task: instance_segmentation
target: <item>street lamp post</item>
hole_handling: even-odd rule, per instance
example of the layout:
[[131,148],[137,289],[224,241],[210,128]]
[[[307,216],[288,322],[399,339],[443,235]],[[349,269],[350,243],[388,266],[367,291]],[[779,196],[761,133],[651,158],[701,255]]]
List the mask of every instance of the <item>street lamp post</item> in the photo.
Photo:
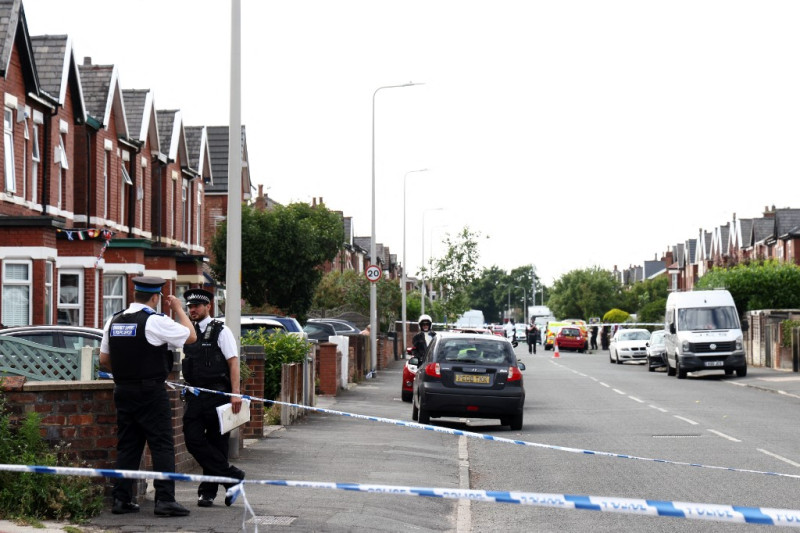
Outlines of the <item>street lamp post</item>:
[[[376,247],[376,210],[375,205],[376,191],[375,168],[375,107],[377,93],[383,89],[400,88],[418,85],[418,83],[409,82],[405,84],[378,87],[373,93],[372,106],[372,160],[371,183],[371,228],[370,261],[377,266]],[[375,372],[377,364],[377,337],[379,333],[377,314],[377,289],[376,285],[373,281],[370,285],[370,356],[371,362],[370,375]]]
[[426,290],[424,274],[425,265],[424,260],[424,255],[425,215],[430,211],[440,211],[444,209],[440,207],[436,208],[427,209],[423,211],[422,222],[422,239],[421,272],[421,315],[425,313],[425,300]]
[[404,176],[403,199],[403,251],[402,286],[402,315],[403,333],[402,337],[403,341],[403,347],[401,357],[405,358],[405,351],[408,346],[407,341],[407,291],[406,270],[407,266],[406,255],[406,188],[407,178],[409,174],[419,172],[425,172],[429,169],[425,168],[423,169],[413,170],[406,172]]

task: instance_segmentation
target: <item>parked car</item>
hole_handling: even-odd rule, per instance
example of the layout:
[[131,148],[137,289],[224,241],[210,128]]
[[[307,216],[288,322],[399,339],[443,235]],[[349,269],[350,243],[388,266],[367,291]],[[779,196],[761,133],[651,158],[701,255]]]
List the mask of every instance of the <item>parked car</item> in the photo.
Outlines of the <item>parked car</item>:
[[[262,315],[267,318],[278,321],[280,323],[284,326],[285,330],[291,334],[298,336],[306,340],[308,339],[308,337],[300,323],[295,318],[291,317],[276,315]],[[260,315],[253,315],[256,316],[262,316]]]
[[527,342],[527,332],[526,334],[527,324],[515,324],[514,329],[516,339],[519,343],[523,343]]
[[647,356],[647,350],[646,345],[650,338],[650,332],[645,329],[635,329],[619,329],[613,336],[610,342],[609,349],[610,363],[622,364],[624,361],[645,360]]
[[[248,331],[266,330],[270,332],[274,332],[281,331],[286,332],[286,329],[282,323],[273,319],[258,315],[242,315],[240,322],[240,332],[243,337]],[[225,323],[226,317],[218,317],[214,319]]]
[[102,329],[88,327],[61,325],[40,325],[38,326],[21,326],[11,327],[0,330],[0,335],[10,336],[56,348],[67,349],[79,349],[85,346],[100,347],[103,335]]
[[486,328],[468,327],[462,327],[460,328],[456,328],[452,331],[456,333],[474,334],[491,335],[492,331]]
[[413,391],[413,382],[418,369],[419,359],[411,354],[413,354],[413,347],[408,347],[406,351],[408,356],[410,356],[406,361],[403,370],[401,392],[402,401],[411,403]]
[[497,336],[504,337],[505,337],[505,331],[502,325],[498,324],[492,324],[490,327],[492,333]]
[[309,321],[303,328],[309,339],[318,342],[327,342],[331,336],[335,336],[337,334],[333,326],[327,323],[321,322],[313,322]]
[[647,356],[647,363],[648,371],[652,372],[657,368],[667,366],[666,357],[666,349],[665,338],[666,330],[657,330],[652,333],[646,346]]
[[508,425],[513,430],[520,430],[523,425],[523,409],[525,398],[522,373],[526,366],[517,360],[511,344],[508,340],[494,336],[453,333],[441,333],[436,335],[419,366],[413,382],[412,399],[412,419],[428,425],[431,418],[444,417],[499,418],[502,425]]
[[575,350],[583,354],[588,347],[588,342],[578,326],[561,326],[556,336],[556,341],[558,344],[559,349]]
[[335,335],[341,335],[345,336],[354,335],[360,335],[361,330],[357,325],[347,320],[327,318],[314,318],[308,320],[308,323],[324,323],[332,326],[335,331]]

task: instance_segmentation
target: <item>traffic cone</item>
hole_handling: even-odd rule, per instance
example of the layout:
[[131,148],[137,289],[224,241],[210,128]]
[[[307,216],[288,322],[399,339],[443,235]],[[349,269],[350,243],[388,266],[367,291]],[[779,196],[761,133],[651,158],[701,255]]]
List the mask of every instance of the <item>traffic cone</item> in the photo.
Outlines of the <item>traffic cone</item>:
[[553,358],[560,358],[560,353],[557,341],[556,339],[554,342],[554,353]]

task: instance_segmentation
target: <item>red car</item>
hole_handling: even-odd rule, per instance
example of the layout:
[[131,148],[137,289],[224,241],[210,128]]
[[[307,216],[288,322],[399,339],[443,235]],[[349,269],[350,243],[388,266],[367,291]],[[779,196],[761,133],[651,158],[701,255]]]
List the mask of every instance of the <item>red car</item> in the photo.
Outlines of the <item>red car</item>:
[[413,391],[413,383],[417,370],[417,366],[409,364],[410,359],[412,356],[413,348],[407,348],[407,355],[409,358],[406,362],[403,369],[401,395],[402,401],[411,403]]
[[567,349],[576,350],[582,353],[587,349],[587,341],[582,332],[578,326],[562,326],[557,334],[556,341],[558,343],[559,349]]

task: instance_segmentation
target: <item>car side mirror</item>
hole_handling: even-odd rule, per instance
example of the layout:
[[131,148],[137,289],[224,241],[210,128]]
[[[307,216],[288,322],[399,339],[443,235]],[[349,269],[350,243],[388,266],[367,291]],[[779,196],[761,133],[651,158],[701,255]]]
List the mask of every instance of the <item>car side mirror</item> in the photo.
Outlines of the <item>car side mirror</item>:
[[675,334],[676,332],[675,324],[673,322],[671,325],[670,323],[669,330],[670,334]]
[[650,347],[650,345],[649,341],[647,341],[645,346],[648,347]]
[[415,356],[416,357],[412,357],[408,360],[408,364],[410,365],[419,366],[419,358]]
[[517,365],[520,371],[525,371],[526,367],[524,363],[518,360]]

